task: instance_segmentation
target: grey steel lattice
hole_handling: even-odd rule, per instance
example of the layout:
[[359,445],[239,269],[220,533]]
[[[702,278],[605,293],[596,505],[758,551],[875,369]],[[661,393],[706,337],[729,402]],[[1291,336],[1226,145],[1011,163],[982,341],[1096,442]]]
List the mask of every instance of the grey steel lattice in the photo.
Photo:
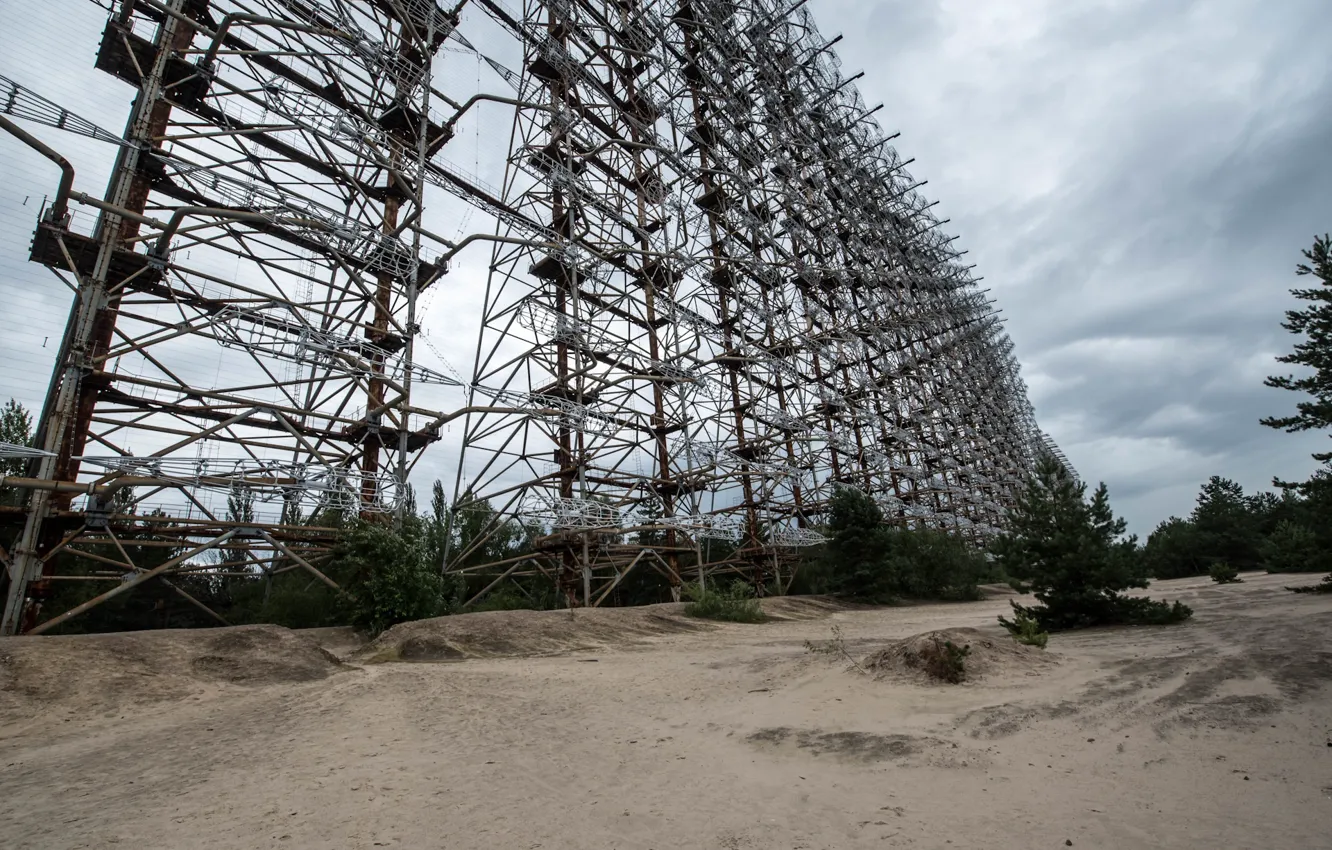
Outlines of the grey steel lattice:
[[[1010,339],[913,177],[801,2],[786,0],[525,0],[521,10],[499,0],[474,0],[446,10],[431,0],[141,0],[114,4],[96,65],[138,91],[125,133],[104,131],[9,78],[0,78],[0,112],[115,144],[117,169],[105,198],[63,189],[38,226],[31,257],[63,274],[81,295],[41,419],[30,512],[13,558],[5,631],[36,624],[50,557],[101,541],[116,521],[77,525],[82,512],[106,510],[101,493],[130,477],[180,502],[158,525],[162,539],[203,551],[236,531],[206,500],[209,489],[245,487],[257,495],[271,570],[290,567],[295,556],[284,540],[300,538],[311,570],[330,539],[303,518],[311,504],[389,512],[416,463],[450,421],[462,425],[456,452],[455,512],[491,506],[489,527],[448,554],[443,568],[482,575],[550,574],[572,604],[599,604],[634,566],[651,562],[673,582],[722,570],[743,573],[759,584],[785,574],[800,548],[819,543],[827,500],[838,485],[870,493],[894,524],[939,527],[980,542],[997,531],[1017,488],[1040,454],[1063,455],[1036,426]],[[477,345],[465,378],[449,365],[419,362],[419,294],[458,298],[449,260],[478,242],[491,252]],[[459,167],[450,145],[464,126],[505,153],[502,179]],[[476,563],[488,539],[516,521],[537,529],[532,550],[498,563]],[[474,89],[447,69],[455,58],[489,70]],[[99,211],[98,226],[84,233],[65,211],[71,204]],[[500,46],[523,57],[517,72],[493,58]],[[504,123],[477,118],[479,104],[509,112]]]

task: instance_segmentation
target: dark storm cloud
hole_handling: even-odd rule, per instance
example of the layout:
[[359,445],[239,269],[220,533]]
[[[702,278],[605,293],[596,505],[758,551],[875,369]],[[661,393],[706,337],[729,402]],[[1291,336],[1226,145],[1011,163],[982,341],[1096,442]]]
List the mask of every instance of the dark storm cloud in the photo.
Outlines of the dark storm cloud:
[[1234,477],[1250,488],[1269,486],[1272,475],[1303,476],[1313,467],[1307,455],[1327,442],[1316,435],[1286,436],[1262,427],[1257,419],[1293,408],[1295,397],[1262,386],[1263,377],[1283,370],[1272,358],[1292,344],[1279,326],[1302,249],[1332,224],[1332,60],[1325,49],[1326,5],[1318,2],[1146,0],[1110,3],[1027,2],[857,3],[814,0],[824,32],[845,31],[839,49],[848,71],[867,70],[861,85],[868,101],[887,103],[880,115],[888,131],[902,130],[900,148],[935,199],[1007,317],[1040,418],[1086,478],[1106,481],[1134,530],[1144,534],[1166,515],[1188,512],[1199,483],[1210,473]]

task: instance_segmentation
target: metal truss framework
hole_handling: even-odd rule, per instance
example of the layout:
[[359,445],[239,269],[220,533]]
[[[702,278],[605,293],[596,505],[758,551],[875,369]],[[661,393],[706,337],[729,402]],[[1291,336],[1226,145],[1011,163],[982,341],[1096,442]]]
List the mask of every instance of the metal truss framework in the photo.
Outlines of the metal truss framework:
[[[452,419],[462,422],[455,512],[490,504],[490,523],[442,566],[463,573],[552,576],[572,604],[598,604],[632,568],[656,568],[672,582],[727,570],[764,582],[781,574],[800,547],[818,543],[827,499],[839,485],[871,493],[892,522],[986,539],[1040,454],[1063,455],[1037,427],[1012,348],[993,307],[898,156],[801,2],[786,0],[526,0],[520,10],[497,0],[471,2],[524,56],[518,73],[482,53],[460,29],[461,10],[419,0],[119,0],[108,20],[96,66],[138,90],[124,134],[103,130],[15,82],[0,77],[0,112],[116,145],[116,170],[103,198],[75,191],[68,163],[12,121],[3,127],[61,164],[66,176],[33,236],[32,257],[64,276],[78,294],[29,460],[31,499],[14,553],[3,630],[43,631],[75,611],[36,624],[54,556],[118,544],[129,519],[110,510],[111,494],[133,482],[139,502],[172,493],[151,534],[175,554],[163,568],[116,562],[126,580],[104,598],[157,575],[199,568],[197,554],[241,540],[259,570],[317,569],[331,535],[312,520],[320,507],[390,513],[416,462]],[[432,284],[449,298],[449,258],[478,240],[492,251],[471,376],[417,363],[418,297]],[[502,186],[494,188],[443,158],[460,120],[479,99],[508,105],[513,118]],[[453,97],[439,88],[446,50],[484,59],[506,89]],[[434,234],[426,194],[443,192],[474,206],[493,227],[450,242]],[[495,563],[477,563],[488,538],[515,520],[539,528],[532,551]],[[227,522],[206,494],[241,489],[262,507],[254,521]],[[436,412],[413,401],[426,386],[453,388],[458,403]],[[99,216],[83,230],[73,208]]]

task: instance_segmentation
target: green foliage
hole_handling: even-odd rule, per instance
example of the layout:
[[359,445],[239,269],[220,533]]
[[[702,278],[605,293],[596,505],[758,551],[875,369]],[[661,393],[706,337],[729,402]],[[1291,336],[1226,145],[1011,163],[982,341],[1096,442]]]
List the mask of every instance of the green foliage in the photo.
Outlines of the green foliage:
[[888,531],[881,510],[869,495],[849,487],[837,487],[829,501],[829,540],[825,548],[828,588],[831,592],[851,598],[876,602],[890,602],[896,594],[896,577],[891,575],[886,563]]
[[953,683],[958,683],[964,680],[966,675],[965,659],[970,653],[970,645],[959,647],[951,641],[943,641],[942,668],[943,675],[939,677]]
[[[225,610],[229,600],[227,589],[219,577],[203,572],[148,580],[130,593],[120,595],[63,624],[52,632],[65,634],[127,631],[151,628],[186,628],[216,626],[221,624],[185,598],[187,594],[215,611]],[[90,554],[121,561],[127,556],[132,563],[143,569],[151,569],[176,556],[179,552],[173,548],[149,545],[154,538],[152,525],[134,518],[135,510],[131,488],[126,488],[117,494],[113,509],[129,523],[129,530],[118,531],[121,547],[100,544],[87,547]],[[66,611],[103,593],[113,586],[111,581],[53,581],[49,596],[43,603],[43,611],[52,614]],[[56,574],[103,578],[121,571],[111,571],[105,563],[82,557],[68,551],[57,556]],[[162,516],[162,511],[154,511],[146,516]]]
[[1317,571],[1321,569],[1317,552],[1332,546],[1332,528],[1326,541],[1295,539],[1290,532],[1290,526],[1318,527],[1320,521],[1332,522],[1332,502],[1325,506],[1301,493],[1301,485],[1283,485],[1283,493],[1261,492],[1246,496],[1238,483],[1213,475],[1202,487],[1194,510],[1186,520],[1172,517],[1159,525],[1149,537],[1143,554],[1146,571],[1155,578],[1164,579],[1207,574],[1214,561],[1225,561],[1241,571],[1267,567],[1268,571]]
[[510,579],[488,593],[477,602],[466,608],[467,612],[510,610],[554,610],[564,607],[554,584],[543,576]]
[[[648,556],[615,586],[608,599],[609,603],[618,606],[632,606],[674,601],[677,587],[662,569],[658,569],[653,556]],[[635,542],[644,547],[665,547],[674,533],[662,528],[649,528],[659,523],[664,513],[664,503],[653,493],[639,503],[637,511],[637,524],[643,527],[634,536]],[[698,560],[694,553],[669,552],[662,550],[662,557],[671,560],[677,575],[685,568],[693,566]],[[677,535],[675,542],[680,544],[681,540]]]
[[1216,561],[1209,567],[1209,575],[1213,582],[1221,584],[1230,583],[1238,583],[1243,581],[1239,577],[1239,572],[1235,567],[1224,561]]
[[[11,398],[0,410],[0,442],[24,446],[32,446],[32,417],[24,407]],[[20,458],[15,459],[0,459],[0,476],[24,476],[26,469],[27,461]],[[0,489],[0,505],[11,506],[21,505],[26,497],[26,493],[18,488],[4,487]]]
[[[245,621],[280,625],[290,628],[310,628],[337,625],[347,622],[343,613],[347,603],[338,592],[304,570],[297,570],[269,578],[257,578],[246,582],[247,590],[252,591],[250,604],[241,606],[239,613],[254,611]],[[233,588],[231,597],[237,604],[244,601]]]
[[1268,573],[1320,572],[1328,568],[1328,555],[1319,547],[1316,535],[1307,526],[1284,520],[1279,523],[1263,545],[1263,563]]
[[[228,496],[226,519],[230,522],[249,523],[254,521],[253,494],[238,483],[233,483]],[[221,568],[225,570],[253,569],[250,563],[248,542],[240,537],[233,537],[232,540],[214,553]]]
[[801,550],[799,559],[795,564],[787,585],[783,590],[783,595],[818,595],[832,593],[831,584],[831,563],[826,544],[815,547],[807,547]]
[[[1074,481],[1055,459],[1043,459],[1008,518],[1008,529],[992,546],[996,558],[1020,590],[1033,592],[1040,605],[1027,607],[1013,603],[1015,614],[1033,619],[1046,631],[1122,623],[1160,622],[1169,617],[1186,618],[1192,612],[1177,602],[1176,606],[1123,596],[1123,590],[1147,586],[1134,537],[1123,539],[1126,523],[1113,515],[1103,483],[1088,501],[1085,485]],[[1011,631],[1017,630],[1014,622],[1001,617],[1000,622]]]
[[[1332,569],[1332,549],[1310,528],[1297,522],[1281,520],[1263,546],[1264,565],[1269,573],[1321,572]],[[1317,473],[1305,487],[1310,496],[1302,500],[1310,509],[1307,514],[1315,516],[1327,509],[1317,501],[1329,498],[1329,492],[1319,487],[1322,483]],[[1332,573],[1316,585],[1286,588],[1298,593],[1332,593]],[[1324,535],[1329,532],[1324,528]]]
[[[11,398],[0,410],[0,442],[23,446],[30,446],[32,439],[32,417],[23,405]],[[0,475],[23,475],[25,462],[23,459],[0,459]]]
[[761,623],[767,619],[760,606],[759,602],[752,594],[752,587],[743,581],[735,580],[726,587],[713,588],[690,584],[683,586],[683,592],[689,601],[685,608],[685,615],[706,619],[744,623]]
[[1143,552],[1144,566],[1149,575],[1159,579],[1166,579],[1207,574],[1211,564],[1219,560],[1228,562],[1240,570],[1252,570],[1260,565],[1264,529],[1272,523],[1271,516],[1287,507],[1274,493],[1263,493],[1247,496],[1237,482],[1213,475],[1201,487],[1194,510],[1187,519],[1172,517],[1160,524],[1149,537]]
[[[1311,303],[1300,310],[1287,311],[1282,328],[1302,339],[1295,344],[1291,353],[1277,358],[1279,362],[1305,367],[1313,372],[1299,378],[1288,375],[1270,377],[1264,382],[1268,386],[1310,395],[1312,400],[1297,402],[1295,415],[1262,419],[1262,424],[1290,432],[1332,428],[1332,239],[1327,234],[1315,238],[1312,248],[1302,252],[1308,263],[1298,264],[1296,271],[1298,276],[1313,276],[1317,281],[1317,287],[1290,290],[1296,298]],[[1326,462],[1332,459],[1332,452],[1313,455],[1316,460]]]
[[[501,515],[485,500],[477,500],[469,490],[455,504],[447,519],[435,519],[440,525],[440,558],[442,562],[442,543],[446,534],[450,539],[450,561],[463,566],[476,566],[505,560],[517,550],[524,548],[527,540],[536,533],[536,529],[526,528]],[[439,517],[443,499],[442,486],[437,486],[432,501],[432,516]]]
[[[1221,560],[1235,567],[1237,571],[1264,568],[1269,572],[1320,572],[1332,568],[1332,492],[1326,492],[1319,486],[1322,473],[1317,473],[1307,484],[1282,485],[1282,494],[1263,492],[1246,496],[1235,482],[1215,476],[1202,486],[1197,506],[1188,519],[1171,518],[1160,524],[1150,536],[1142,554],[1147,574],[1160,579],[1208,574],[1211,564]],[[1321,537],[1314,529],[1326,527]]]
[[438,566],[429,562],[419,523],[407,522],[391,527],[368,521],[357,521],[344,531],[334,550],[333,563],[338,571],[351,576],[346,588],[348,618],[352,624],[373,634],[378,634],[396,623],[439,616],[448,613],[456,607],[461,588],[457,582],[445,581]]
[[889,602],[901,597],[958,600],[978,599],[980,578],[994,572],[983,553],[959,538],[935,529],[907,530],[884,524],[882,513],[871,497],[853,488],[838,488],[830,500],[830,538],[821,557],[822,563],[802,577],[807,586],[818,578],[824,591],[868,602]]
[[1038,621],[1023,611],[1017,611],[1012,621],[1000,619],[1002,623],[1007,627],[1015,640],[1019,643],[1044,649],[1047,645],[1049,636],[1048,632],[1042,629]]
[[904,597],[949,600],[975,600],[981,597],[978,585],[982,577],[992,571],[982,552],[962,539],[938,529],[907,530],[892,528],[886,536],[890,573],[896,576],[900,593]]
[[1164,521],[1149,535],[1143,551],[1143,565],[1148,575],[1160,579],[1167,579],[1199,575],[1207,570],[1196,529],[1191,521],[1173,516]]
[[1259,516],[1255,513],[1253,501],[1245,496],[1242,486],[1231,480],[1213,475],[1201,488],[1191,519],[1194,529],[1196,550],[1210,563],[1215,560],[1225,560],[1241,569],[1256,569],[1260,562],[1259,548],[1262,541],[1259,529]]
[[[664,513],[664,506],[659,498],[654,495],[645,500],[639,505],[638,514],[638,521],[640,525],[649,527],[659,522]],[[636,542],[643,546],[650,546],[663,544],[666,539],[666,533],[662,529],[645,528],[637,533]]]
[[1286,587],[1287,590],[1297,593],[1306,594],[1310,593],[1315,594],[1325,594],[1332,593],[1332,575],[1328,575],[1322,579],[1319,583],[1313,585],[1294,587]]
[[1131,625],[1167,625],[1176,624],[1191,618],[1193,612],[1190,607],[1177,600],[1172,603],[1153,600],[1143,597],[1120,597],[1115,613],[1120,623]]
[[[1304,367],[1312,372],[1298,379],[1291,375],[1268,377],[1266,385],[1305,394],[1311,399],[1297,403],[1295,415],[1262,419],[1263,425],[1291,432],[1332,428],[1332,236],[1315,237],[1312,248],[1302,252],[1308,262],[1297,265],[1296,275],[1316,278],[1317,287],[1291,290],[1294,297],[1310,304],[1300,310],[1287,311],[1283,328],[1300,339],[1289,354],[1276,358],[1281,362]],[[1324,465],[1306,483],[1276,482],[1300,509],[1273,530],[1263,551],[1264,563],[1271,572],[1332,569],[1332,452],[1313,454]],[[1332,574],[1313,588],[1290,589],[1300,592],[1332,592]]]

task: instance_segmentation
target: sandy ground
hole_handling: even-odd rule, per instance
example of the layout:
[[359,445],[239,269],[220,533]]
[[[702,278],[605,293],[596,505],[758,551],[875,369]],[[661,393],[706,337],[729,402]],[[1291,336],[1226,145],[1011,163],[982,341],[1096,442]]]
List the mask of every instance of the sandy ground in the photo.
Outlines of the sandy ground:
[[[698,628],[671,607],[588,615],[509,613],[409,624],[364,649],[338,630],[299,635],[273,628],[0,641],[0,844],[5,848],[623,848],[1059,848],[1332,848],[1332,598],[1284,593],[1288,578],[1249,576],[1244,584],[1218,587],[1203,579],[1163,582],[1152,595],[1183,598],[1197,609],[1193,623],[1175,627],[1102,630],[1054,636],[1042,658],[999,653],[980,678],[958,685],[930,684],[890,670],[862,672],[836,652],[809,652],[804,642],[829,649],[835,626],[851,659],[866,659],[897,639],[941,628],[977,628],[968,639],[1008,647],[994,620],[1008,598],[965,604],[852,610],[778,599],[776,623]],[[382,663],[387,657],[465,659],[447,663]],[[344,664],[314,645],[315,640],[352,661]]]

